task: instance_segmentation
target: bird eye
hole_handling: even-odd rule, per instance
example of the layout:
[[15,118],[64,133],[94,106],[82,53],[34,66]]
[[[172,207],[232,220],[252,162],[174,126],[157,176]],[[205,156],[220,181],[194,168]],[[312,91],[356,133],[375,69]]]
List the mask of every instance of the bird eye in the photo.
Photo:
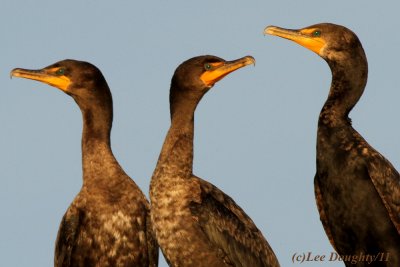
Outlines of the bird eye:
[[312,33],[313,37],[320,37],[321,35],[321,31],[320,30],[316,30]]
[[58,75],[64,75],[65,73],[65,69],[63,68],[61,68],[57,70],[56,73]]
[[208,63],[207,62],[204,66],[205,70],[211,70],[212,69],[212,65]]

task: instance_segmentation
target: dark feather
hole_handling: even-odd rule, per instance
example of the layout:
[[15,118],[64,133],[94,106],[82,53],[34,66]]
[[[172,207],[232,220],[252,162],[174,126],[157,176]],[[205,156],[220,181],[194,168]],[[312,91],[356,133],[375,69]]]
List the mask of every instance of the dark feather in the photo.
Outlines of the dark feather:
[[201,190],[201,203],[192,202],[190,206],[193,215],[197,218],[199,226],[207,237],[209,241],[224,252],[223,257],[234,266],[278,266],[274,261],[275,255],[260,231],[251,219],[232,199],[217,188],[211,184],[197,177],[192,177],[200,184]]
[[335,244],[334,245],[334,240],[332,235],[327,217],[325,213],[325,209],[322,196],[320,190],[319,186],[318,181],[322,179],[323,180],[324,178],[315,177],[314,180],[314,185],[316,202],[320,217],[320,219],[322,223],[325,230],[325,232],[332,246],[337,250]]
[[400,176],[396,169],[392,165],[392,164],[379,154],[376,154],[376,156],[368,162],[368,173],[377,191],[389,214],[393,224],[394,224],[399,234],[400,234]]

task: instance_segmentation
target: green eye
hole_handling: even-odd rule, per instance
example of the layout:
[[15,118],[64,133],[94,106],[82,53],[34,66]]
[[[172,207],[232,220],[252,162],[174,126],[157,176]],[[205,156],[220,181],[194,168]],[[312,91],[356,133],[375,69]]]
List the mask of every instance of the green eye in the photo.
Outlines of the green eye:
[[205,70],[211,70],[212,69],[212,65],[208,63],[207,62],[204,66]]
[[321,31],[320,30],[316,30],[312,33],[313,37],[320,37],[321,35]]
[[63,68],[61,68],[57,70],[56,73],[58,75],[64,75],[65,73],[65,69]]

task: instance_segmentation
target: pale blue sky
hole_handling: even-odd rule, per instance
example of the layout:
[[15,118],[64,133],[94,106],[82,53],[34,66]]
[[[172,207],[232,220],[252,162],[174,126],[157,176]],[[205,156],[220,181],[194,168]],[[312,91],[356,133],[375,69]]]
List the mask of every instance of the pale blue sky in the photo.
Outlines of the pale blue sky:
[[[54,243],[61,217],[81,187],[81,113],[72,98],[49,86],[34,81],[8,78],[13,67],[40,68],[66,58],[89,61],[101,69],[111,88],[114,100],[114,125],[112,133],[113,151],[121,165],[147,195],[150,178],[169,124],[168,94],[171,75],[181,62],[193,56],[211,54],[230,60],[250,54],[256,58],[256,66],[239,70],[218,83],[203,99],[196,112],[194,172],[199,176],[211,182],[235,199],[261,229],[276,253],[282,266],[295,266],[291,261],[293,253],[311,252],[328,255],[333,251],[320,223],[313,192],[313,179],[315,171],[315,141],[318,114],[328,93],[331,76],[327,64],[315,54],[289,41],[262,34],[264,27],[271,24],[291,28],[299,28],[321,22],[331,22],[344,25],[356,32],[362,42],[369,61],[369,81],[364,95],[351,114],[355,128],[396,166],[400,167],[400,130],[398,121],[400,92],[399,76],[400,38],[399,2],[394,0],[382,2],[374,1],[255,1],[143,1],[139,3],[124,1],[23,1],[4,0],[0,12],[0,21],[2,36],[0,68],[0,121],[1,127],[0,150],[0,253],[2,266],[52,266]],[[303,266],[344,266],[340,263],[305,263]],[[160,266],[167,266],[161,255]]]

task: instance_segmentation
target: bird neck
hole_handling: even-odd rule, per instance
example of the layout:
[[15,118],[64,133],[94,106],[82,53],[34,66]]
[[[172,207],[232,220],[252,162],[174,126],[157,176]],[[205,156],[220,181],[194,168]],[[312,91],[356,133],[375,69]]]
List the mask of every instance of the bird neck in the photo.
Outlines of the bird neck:
[[83,118],[82,150],[82,156],[83,176],[84,184],[90,182],[94,181],[98,182],[99,180],[106,179],[109,177],[108,173],[114,172],[116,168],[121,169],[112,152],[110,141],[110,135],[112,124],[112,107],[96,106],[96,108],[88,108],[86,109],[81,107]]
[[367,82],[368,70],[367,61],[363,50],[361,54],[353,55],[346,60],[328,62],[332,72],[332,80],[328,98],[324,105],[320,114],[319,123],[333,127],[339,127],[350,123],[348,116],[349,113],[361,97]]
[[163,145],[158,162],[157,167],[161,167],[164,171],[168,173],[167,177],[189,177],[192,175],[193,161],[193,150],[194,128],[194,114],[198,101],[186,101],[180,105],[178,101],[171,105],[171,125]]

